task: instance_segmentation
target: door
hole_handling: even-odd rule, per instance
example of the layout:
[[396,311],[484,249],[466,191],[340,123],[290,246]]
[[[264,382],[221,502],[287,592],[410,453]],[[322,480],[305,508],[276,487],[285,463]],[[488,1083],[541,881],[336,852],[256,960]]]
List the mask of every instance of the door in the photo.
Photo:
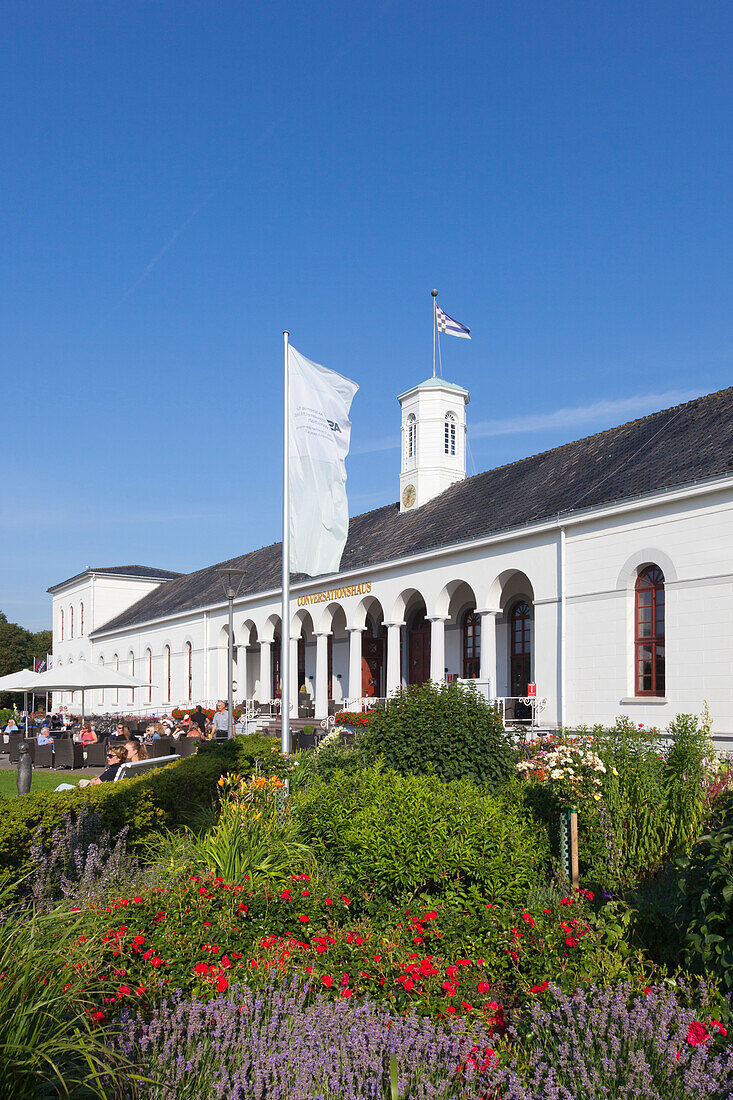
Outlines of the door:
[[408,650],[409,656],[408,683],[419,685],[430,679],[430,624],[422,615],[414,619],[408,638]]
[[381,693],[381,686],[384,644],[382,638],[375,638],[365,632],[362,636],[362,697],[379,697]]

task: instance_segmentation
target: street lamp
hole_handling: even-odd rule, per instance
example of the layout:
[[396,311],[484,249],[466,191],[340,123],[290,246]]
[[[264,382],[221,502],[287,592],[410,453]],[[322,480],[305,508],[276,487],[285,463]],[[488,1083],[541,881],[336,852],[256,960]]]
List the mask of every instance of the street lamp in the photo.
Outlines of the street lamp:
[[230,736],[233,737],[235,731],[233,697],[233,603],[240,590],[246,571],[232,567],[221,567],[216,570],[222,581],[225,594],[228,600],[229,608],[228,647],[228,700],[229,728]]

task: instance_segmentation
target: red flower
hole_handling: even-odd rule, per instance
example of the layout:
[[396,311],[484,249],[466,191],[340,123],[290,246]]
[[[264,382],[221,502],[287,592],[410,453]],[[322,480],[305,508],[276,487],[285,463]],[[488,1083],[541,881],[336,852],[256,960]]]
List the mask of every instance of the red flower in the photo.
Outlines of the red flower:
[[142,995],[145,991],[146,987],[142,986],[138,986],[135,991],[138,996]]
[[303,897],[307,897],[310,896],[310,891],[307,889],[303,889],[302,894]]
[[229,984],[227,979],[224,975],[220,975],[218,979],[216,988],[218,992],[222,992],[226,990]]
[[711,1020],[709,1026],[712,1028],[717,1030],[724,1037],[728,1036],[727,1030],[719,1021],[715,1020]]
[[565,944],[569,947],[573,947],[578,945],[578,940],[573,936],[569,936],[565,938]]
[[344,987],[341,994],[342,996],[347,998],[352,996],[352,992],[348,987]]
[[309,917],[306,915],[302,914],[298,917],[299,921],[305,923],[309,921]]
[[692,1046],[696,1046],[703,1045],[709,1038],[710,1034],[704,1024],[698,1021],[694,1021],[689,1026],[686,1038],[687,1043]]
[[328,975],[322,975],[322,983],[328,988],[332,987],[333,982],[333,978]]
[[232,967],[232,963],[228,956],[223,955],[221,959],[221,967],[224,969]]
[[438,916],[437,912],[433,911],[429,911],[423,916],[422,920],[426,921],[435,920]]
[[145,943],[145,937],[141,935],[138,935],[133,938],[133,944],[139,946]]
[[549,984],[547,980],[546,980],[539,985],[534,986],[530,987],[532,992],[537,993],[543,992],[547,989]]
[[480,981],[477,987],[477,991],[482,994],[487,994],[490,990],[490,984],[485,981]]
[[535,922],[532,916],[527,912],[522,912],[522,919],[531,926],[534,928]]
[[131,991],[129,987],[125,985],[120,985],[120,986],[118,991],[120,995],[127,995],[131,993]]
[[291,893],[289,889],[285,888],[281,894],[281,898],[285,900],[291,900]]
[[91,1013],[91,1018],[97,1022],[100,1022],[104,1020],[104,1012],[100,1010],[96,1010]]
[[441,988],[446,994],[452,995],[456,993],[456,988],[450,982],[446,981],[442,983]]
[[151,966],[158,968],[163,964],[163,960],[157,957],[150,959]]

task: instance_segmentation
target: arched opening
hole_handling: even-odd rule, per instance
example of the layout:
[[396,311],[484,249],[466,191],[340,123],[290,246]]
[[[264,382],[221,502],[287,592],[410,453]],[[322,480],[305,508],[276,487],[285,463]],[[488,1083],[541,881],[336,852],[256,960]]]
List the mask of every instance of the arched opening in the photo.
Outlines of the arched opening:
[[60,611],[60,640],[64,642],[64,626],[65,628],[64,612],[62,608]]
[[386,647],[383,608],[377,599],[371,599],[367,608],[364,630],[362,636],[362,696],[368,698],[372,697],[381,698],[386,697]]
[[[130,651],[128,659],[129,674],[134,677],[135,673],[135,660],[134,653]],[[134,686],[131,690],[131,694],[130,699],[131,703],[134,704],[135,698],[135,691]]]
[[79,615],[79,632],[80,636],[84,636],[84,606],[83,602],[80,602]]
[[73,640],[74,634],[74,614],[73,605],[69,607],[69,640]]
[[656,565],[648,565],[639,572],[635,587],[635,690],[637,695],[664,697],[666,688],[665,647],[665,579],[662,570]]
[[408,604],[406,614],[408,654],[407,682],[411,685],[420,685],[430,679],[431,627],[426,617],[427,611],[423,597],[418,594]]

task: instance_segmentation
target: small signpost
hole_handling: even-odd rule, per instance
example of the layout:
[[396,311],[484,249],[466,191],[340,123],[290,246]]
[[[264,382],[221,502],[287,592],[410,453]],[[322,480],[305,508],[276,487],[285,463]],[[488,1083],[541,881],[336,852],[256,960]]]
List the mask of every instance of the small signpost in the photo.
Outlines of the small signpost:
[[527,693],[528,697],[532,697],[536,698],[537,694],[537,686],[536,682],[529,682],[527,686]]

